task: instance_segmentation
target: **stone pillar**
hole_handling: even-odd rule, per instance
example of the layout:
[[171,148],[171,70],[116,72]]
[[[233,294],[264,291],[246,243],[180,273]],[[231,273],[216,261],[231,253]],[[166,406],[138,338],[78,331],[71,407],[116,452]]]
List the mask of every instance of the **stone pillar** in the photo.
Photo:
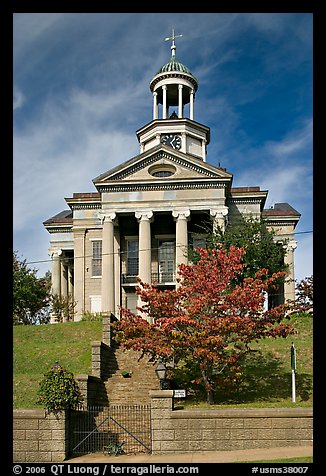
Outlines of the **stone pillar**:
[[75,320],[79,321],[82,317],[84,312],[85,278],[85,237],[86,229],[75,229],[74,232],[74,299],[77,303],[75,309]]
[[190,119],[193,120],[194,120],[194,91],[195,90],[191,89],[190,94]]
[[51,291],[52,295],[61,295],[61,261],[60,257],[62,253],[62,249],[57,249],[51,253],[52,261],[52,286]]
[[167,86],[165,85],[162,86],[163,94],[163,105],[162,118],[165,119],[167,118]]
[[173,210],[172,214],[176,222],[176,273],[177,275],[179,264],[187,264],[188,260],[187,256],[188,248],[188,237],[187,222],[190,216],[190,212],[189,208],[184,210]]
[[68,294],[70,294],[73,298],[74,296],[74,285],[73,272],[73,268],[72,264],[69,264],[68,269]]
[[102,312],[115,313],[115,293],[114,270],[114,220],[116,217],[116,213],[112,212],[105,215],[103,219],[102,242],[102,273],[101,304]]
[[216,233],[218,226],[224,234],[225,231],[226,223],[228,212],[228,207],[224,206],[220,206],[222,207],[210,209],[210,215],[213,221],[213,233]]
[[157,96],[157,92],[153,92],[153,120],[158,119],[158,109]]
[[288,265],[287,276],[284,283],[284,298],[285,302],[289,300],[295,300],[295,287],[294,264],[294,251],[297,247],[297,241],[293,239],[289,241],[286,245],[286,253],[284,257],[284,262]]
[[161,447],[162,431],[166,434],[174,432],[172,424],[170,424],[171,420],[171,415],[173,408],[173,390],[150,390],[151,406],[151,420],[152,442],[152,453],[155,454],[164,453],[164,448]]
[[62,297],[66,298],[68,295],[68,273],[67,264],[65,263],[65,259],[62,259],[61,262],[61,293]]
[[141,280],[145,283],[151,283],[151,229],[150,224],[153,218],[153,213],[150,209],[146,211],[140,211],[135,213],[135,216],[139,223],[139,276]]
[[182,97],[183,85],[179,84],[178,87],[178,118],[182,118],[183,116],[183,101]]

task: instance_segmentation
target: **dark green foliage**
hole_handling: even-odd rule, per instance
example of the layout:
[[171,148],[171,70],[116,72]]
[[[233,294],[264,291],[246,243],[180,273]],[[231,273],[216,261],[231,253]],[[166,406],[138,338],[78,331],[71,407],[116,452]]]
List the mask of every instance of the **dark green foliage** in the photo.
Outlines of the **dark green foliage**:
[[[257,218],[250,216],[245,218],[243,217],[237,219],[227,225],[224,232],[218,225],[213,231],[207,223],[199,232],[207,234],[206,243],[209,248],[214,248],[220,244],[229,251],[231,245],[245,249],[245,253],[243,261],[245,265],[243,272],[237,279],[237,283],[245,278],[249,277],[253,278],[258,271],[264,268],[268,270],[268,276],[281,271],[287,271],[288,266],[284,262],[284,257],[286,252],[285,246],[288,240],[284,239],[281,241],[276,239],[274,230],[268,228],[265,220],[261,218]],[[200,254],[195,251],[189,249],[189,258],[195,263],[198,259]],[[275,281],[275,285],[279,285],[284,282],[284,276]]]
[[276,272],[282,271],[286,271],[287,267],[284,263],[285,250],[283,245],[286,243],[286,239],[281,243],[275,240],[275,232],[267,228],[266,220],[250,217],[246,218],[242,218],[227,226],[224,234],[218,227],[212,237],[214,243],[222,243],[228,250],[231,244],[235,246],[245,248],[246,252],[244,256],[244,261],[246,265],[244,272],[244,277],[253,277],[257,271],[263,268],[268,269],[270,275]]
[[49,322],[50,285],[50,277],[48,273],[43,279],[36,276],[37,270],[28,267],[25,259],[21,261],[18,259],[16,251],[13,254],[13,325],[24,324],[36,324]]
[[82,403],[83,399],[78,384],[74,378],[73,373],[67,370],[59,364],[54,364],[44,376],[43,380],[42,380],[39,385],[38,395],[39,397],[36,403],[41,405],[46,409],[48,413],[59,413],[65,410],[74,409],[78,407]]

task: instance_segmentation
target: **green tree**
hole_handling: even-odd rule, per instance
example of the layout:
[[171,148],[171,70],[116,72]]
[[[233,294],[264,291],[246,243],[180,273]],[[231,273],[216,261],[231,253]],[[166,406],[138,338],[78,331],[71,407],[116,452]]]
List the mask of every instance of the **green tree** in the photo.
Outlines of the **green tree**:
[[275,239],[275,231],[267,227],[266,221],[262,218],[257,218],[251,216],[240,218],[229,224],[224,233],[218,226],[213,232],[210,239],[213,244],[220,243],[224,248],[229,249],[231,245],[245,249],[244,261],[245,267],[243,273],[243,277],[254,277],[257,272],[263,268],[268,269],[269,275],[275,273],[287,271],[287,266],[284,262],[285,250],[284,245],[286,241],[281,241]]
[[13,252],[13,322],[15,326],[21,324],[28,325],[49,322],[50,285],[50,274],[48,273],[42,278],[36,277],[37,269],[32,269],[27,266],[26,259],[22,260],[18,259],[17,252]]
[[[224,232],[220,227],[216,226],[213,231],[211,225],[206,224],[201,227],[201,231],[206,233],[207,239],[207,245],[211,248],[217,247],[221,245],[226,249],[230,249],[231,245],[245,249],[244,261],[245,267],[242,274],[235,279],[235,284],[240,282],[249,277],[253,278],[258,271],[263,268],[268,270],[268,277],[280,272],[285,273],[275,281],[272,289],[267,289],[268,297],[268,306],[273,307],[281,303],[282,289],[288,267],[284,262],[286,240],[277,240],[275,231],[267,226],[266,219],[251,216],[247,217],[241,217],[229,223]],[[199,253],[192,249],[189,254],[190,259],[195,263],[199,258]]]

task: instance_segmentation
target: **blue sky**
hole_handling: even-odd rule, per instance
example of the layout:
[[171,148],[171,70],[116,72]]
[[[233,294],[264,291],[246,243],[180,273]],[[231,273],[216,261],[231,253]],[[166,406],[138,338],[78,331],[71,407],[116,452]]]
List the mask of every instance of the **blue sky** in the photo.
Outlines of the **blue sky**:
[[178,60],[187,66],[200,82],[195,103],[195,120],[211,127],[211,141],[207,148],[207,163],[224,167],[233,174],[233,186],[258,186],[269,191],[266,207],[278,202],[288,202],[302,214],[295,236],[298,246],[295,252],[296,280],[313,274],[312,261],[312,27],[313,16],[309,13],[16,13],[14,17],[14,184],[13,225],[14,249],[43,275],[51,266],[48,250],[50,236],[42,225],[43,221],[68,207],[63,199],[77,192],[97,191],[92,182],[93,178],[140,153],[135,131],[152,120],[152,99],[148,84],[159,68],[170,60],[170,43],[163,40],[173,29],[183,37],[176,40]]

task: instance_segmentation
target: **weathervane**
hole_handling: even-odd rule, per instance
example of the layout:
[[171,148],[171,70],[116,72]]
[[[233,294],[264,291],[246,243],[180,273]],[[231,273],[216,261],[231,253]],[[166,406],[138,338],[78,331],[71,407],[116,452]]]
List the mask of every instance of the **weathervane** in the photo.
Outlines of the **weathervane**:
[[175,57],[176,46],[175,45],[175,39],[183,36],[182,34],[178,35],[175,35],[175,32],[173,28],[172,30],[172,35],[171,37],[167,37],[166,36],[165,41],[167,41],[171,40],[172,42],[171,49],[172,53],[172,57]]

